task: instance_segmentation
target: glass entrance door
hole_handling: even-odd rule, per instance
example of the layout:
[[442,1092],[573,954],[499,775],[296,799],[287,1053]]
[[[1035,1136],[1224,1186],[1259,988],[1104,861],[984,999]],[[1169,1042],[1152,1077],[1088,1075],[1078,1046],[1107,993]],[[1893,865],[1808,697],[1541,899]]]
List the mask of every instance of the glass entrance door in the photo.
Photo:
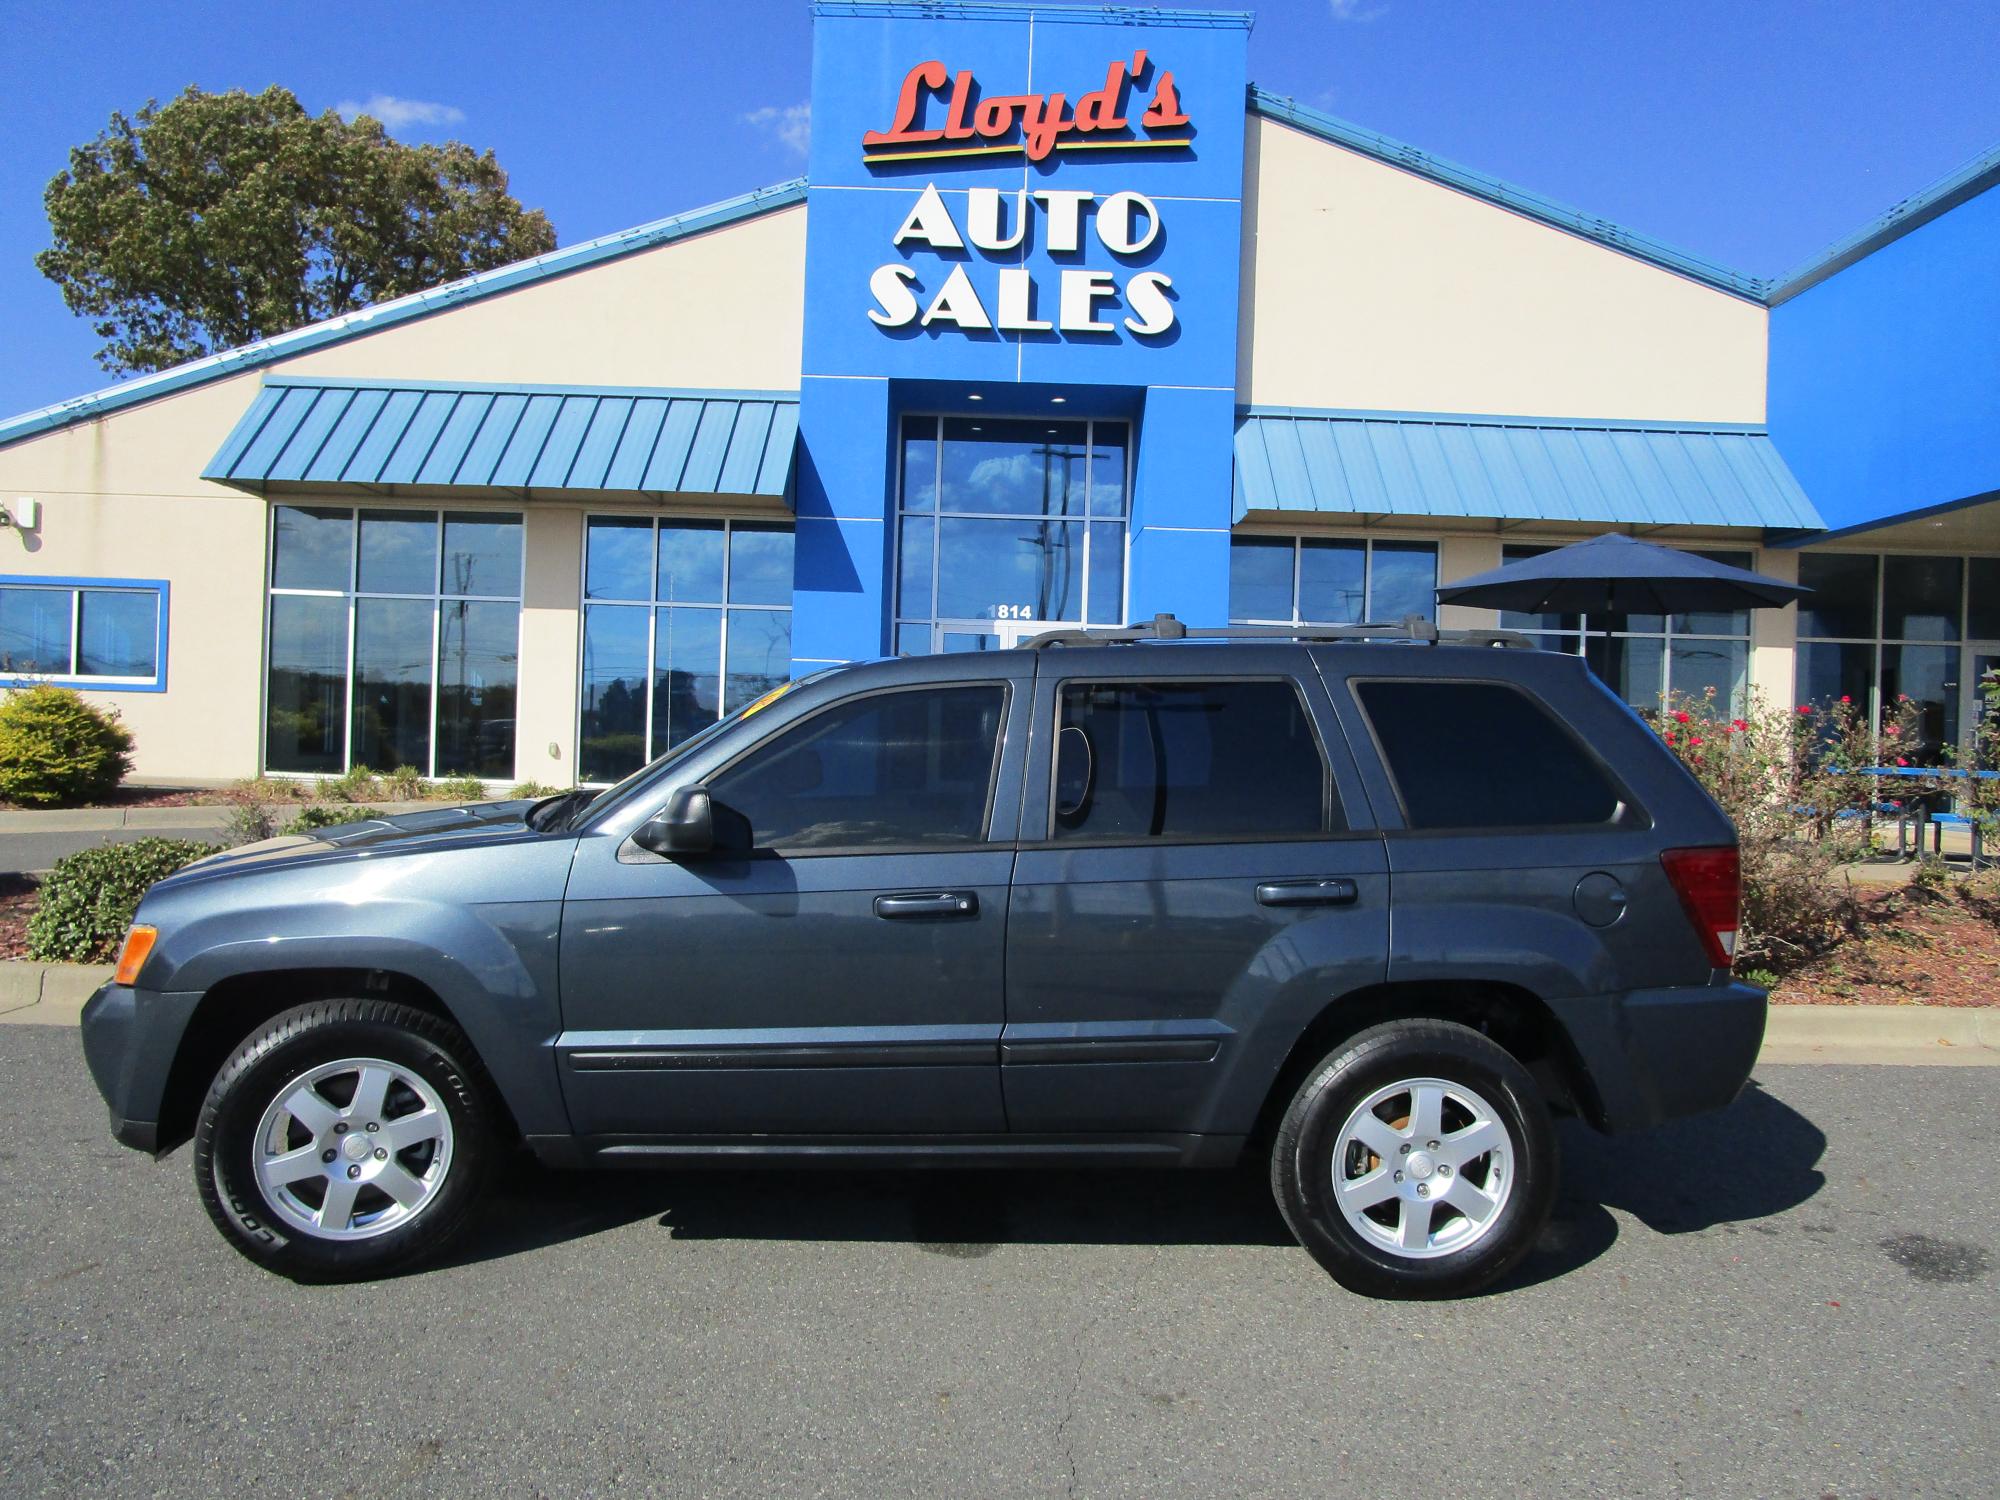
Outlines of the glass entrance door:
[[1035,636],[1049,631],[1084,628],[1079,621],[1009,620],[949,620],[937,622],[931,629],[930,652],[949,653],[1009,649]]
[[912,415],[902,418],[895,575],[895,651],[905,655],[990,649],[1065,623],[1113,624],[1124,618],[1131,429],[1122,421]]
[[[2000,642],[1970,642],[1964,649],[1965,668],[1961,673],[1960,691],[1962,695],[1959,721],[1968,744],[1974,741],[1979,723],[1991,710],[1982,689],[1990,674],[2000,670]],[[1993,766],[1981,766],[1986,770],[2000,769]]]

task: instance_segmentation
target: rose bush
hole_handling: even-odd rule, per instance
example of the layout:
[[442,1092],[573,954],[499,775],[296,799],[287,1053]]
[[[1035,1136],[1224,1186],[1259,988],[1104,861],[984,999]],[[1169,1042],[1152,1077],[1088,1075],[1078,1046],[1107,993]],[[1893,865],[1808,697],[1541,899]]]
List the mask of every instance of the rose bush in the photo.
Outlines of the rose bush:
[[1717,703],[1712,692],[1697,697],[1677,696],[1657,727],[1663,739],[1736,824],[1741,854],[1743,902],[1737,957],[1779,971],[1827,948],[1851,929],[1855,903],[1838,869],[1872,851],[1875,817],[1938,789],[1936,778],[1874,775],[1874,767],[1908,768],[1910,757],[1896,753],[1898,744],[1914,743],[1917,709],[1906,697],[1887,705],[1879,743],[1870,730],[1866,707],[1845,697],[1834,703],[1787,710],[1756,700],[1739,716]]

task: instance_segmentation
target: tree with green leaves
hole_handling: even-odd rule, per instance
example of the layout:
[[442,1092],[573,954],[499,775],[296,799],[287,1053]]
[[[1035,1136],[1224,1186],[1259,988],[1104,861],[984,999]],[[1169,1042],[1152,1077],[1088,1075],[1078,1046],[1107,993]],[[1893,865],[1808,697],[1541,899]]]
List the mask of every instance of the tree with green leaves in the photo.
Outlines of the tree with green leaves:
[[95,319],[101,366],[115,373],[153,371],[554,249],[556,237],[544,213],[521,207],[494,157],[455,140],[437,145],[397,142],[370,116],[309,115],[290,90],[273,86],[256,96],[239,90],[210,94],[192,86],[163,107],[152,100],[133,117],[115,112],[105,133],[70,152],[70,164],[44,191],[54,243],[35,259],[75,313]]

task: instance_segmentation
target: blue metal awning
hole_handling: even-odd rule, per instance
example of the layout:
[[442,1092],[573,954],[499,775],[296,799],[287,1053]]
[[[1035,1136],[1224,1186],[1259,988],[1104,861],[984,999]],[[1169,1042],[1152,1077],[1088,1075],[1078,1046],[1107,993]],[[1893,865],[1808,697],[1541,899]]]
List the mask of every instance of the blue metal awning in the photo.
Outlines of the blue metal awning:
[[1235,440],[1235,520],[1253,511],[1476,518],[1529,521],[1821,530],[1824,524],[1766,433],[1758,428],[1709,424],[1670,425],[1455,415],[1250,409],[1240,420]]
[[465,490],[723,494],[786,497],[790,488],[797,428],[797,394],[602,388],[465,385],[272,377],[206,468],[203,477],[255,492],[323,486],[384,491]]

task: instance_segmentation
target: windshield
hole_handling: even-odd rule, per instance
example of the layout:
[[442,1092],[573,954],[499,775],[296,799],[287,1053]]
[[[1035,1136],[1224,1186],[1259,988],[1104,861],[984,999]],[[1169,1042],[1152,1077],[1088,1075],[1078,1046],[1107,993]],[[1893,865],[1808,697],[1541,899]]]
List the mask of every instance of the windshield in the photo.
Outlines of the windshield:
[[593,818],[609,815],[660,774],[712,741],[726,730],[798,687],[817,681],[845,668],[836,665],[782,685],[746,704],[735,712],[711,724],[613,785],[597,793],[581,797],[564,819],[564,828],[576,827],[587,811]]

